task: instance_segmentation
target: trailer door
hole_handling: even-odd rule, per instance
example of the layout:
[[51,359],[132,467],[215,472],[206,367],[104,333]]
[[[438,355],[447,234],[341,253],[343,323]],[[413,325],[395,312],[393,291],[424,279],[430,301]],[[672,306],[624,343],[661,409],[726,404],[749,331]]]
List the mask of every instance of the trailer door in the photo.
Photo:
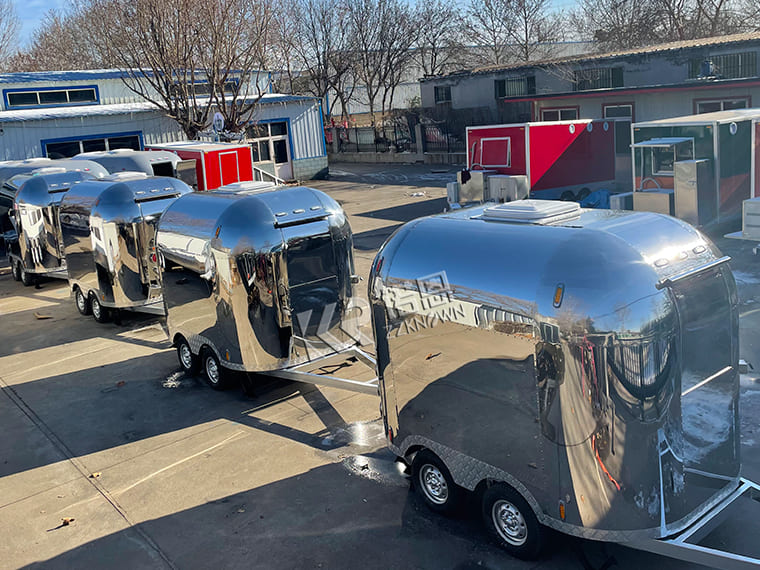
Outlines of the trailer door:
[[[735,281],[724,259],[667,283],[676,303],[681,334],[680,357],[682,369],[681,392],[681,427],[682,441],[669,441],[674,453],[683,460],[683,482],[675,481],[673,485],[675,492],[682,496],[686,512],[692,511],[714,494],[715,490],[739,475],[738,372],[738,307]],[[669,518],[674,521],[678,514],[672,511]]]
[[312,348],[331,352],[343,348],[348,338],[347,334],[340,329],[343,308],[344,291],[343,282],[348,268],[344,267],[339,254],[340,242],[336,243],[327,220],[320,220],[282,228],[284,240],[286,244],[285,261],[287,276],[288,299],[290,308],[294,335],[302,339]]

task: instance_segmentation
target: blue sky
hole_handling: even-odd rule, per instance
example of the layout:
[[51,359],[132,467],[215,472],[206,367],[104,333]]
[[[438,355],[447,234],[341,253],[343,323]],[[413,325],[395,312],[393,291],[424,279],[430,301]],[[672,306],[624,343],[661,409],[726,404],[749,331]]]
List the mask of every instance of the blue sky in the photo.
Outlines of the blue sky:
[[43,18],[46,13],[52,9],[61,9],[67,4],[66,0],[14,0],[16,11],[21,21],[20,39],[21,45],[25,45],[31,38],[33,31]]

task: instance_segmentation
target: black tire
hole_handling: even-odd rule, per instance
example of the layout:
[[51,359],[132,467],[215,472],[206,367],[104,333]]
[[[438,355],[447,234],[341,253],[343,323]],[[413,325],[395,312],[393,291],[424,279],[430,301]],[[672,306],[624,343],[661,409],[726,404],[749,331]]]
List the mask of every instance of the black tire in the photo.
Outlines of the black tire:
[[193,376],[197,375],[200,369],[200,359],[198,355],[193,354],[188,342],[185,338],[180,337],[176,344],[177,355],[180,366],[185,374],[189,376]]
[[110,316],[110,312],[108,308],[102,306],[99,300],[95,294],[91,294],[89,299],[92,315],[95,321],[99,323],[105,323],[109,322]]
[[79,287],[76,287],[74,293],[75,300],[75,304],[77,308],[79,313],[86,316],[91,314],[91,304],[90,300],[82,291]]
[[567,190],[567,191],[562,192],[560,196],[560,201],[575,201],[576,199],[575,193],[571,191]]
[[541,553],[544,545],[546,530],[539,523],[534,512],[522,496],[511,487],[501,482],[488,488],[482,496],[482,512],[483,520],[489,532],[503,548],[516,558],[527,560],[535,560]]
[[19,269],[20,280],[24,286],[31,286],[35,283],[35,279],[34,275],[27,272],[24,268],[22,262],[18,262]]
[[11,270],[12,276],[15,281],[19,281],[21,280],[20,269],[20,264],[17,262],[12,260],[11,263]]
[[419,492],[427,506],[434,511],[445,514],[451,514],[458,511],[464,490],[455,483],[447,467],[434,453],[424,448],[416,454],[412,463],[412,484]]
[[210,348],[204,348],[201,353],[201,362],[204,378],[210,387],[216,390],[225,390],[229,384],[229,375],[226,370],[222,367],[215,353]]
[[584,187],[580,190],[576,196],[576,200],[579,202],[583,200],[591,194],[591,192],[589,188]]

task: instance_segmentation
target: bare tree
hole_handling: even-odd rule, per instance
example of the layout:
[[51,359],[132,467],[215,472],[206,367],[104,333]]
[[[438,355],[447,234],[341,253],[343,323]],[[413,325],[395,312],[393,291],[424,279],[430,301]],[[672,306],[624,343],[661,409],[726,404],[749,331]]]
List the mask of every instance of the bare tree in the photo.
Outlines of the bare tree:
[[[291,0],[291,4],[283,11],[292,23],[289,29],[290,33],[283,36],[280,41],[289,43],[296,64],[307,80],[304,85],[307,92],[324,100],[328,100],[328,93],[332,90],[342,96],[338,88],[343,85],[345,76],[351,72],[354,66],[353,38],[350,32],[345,2],[341,0]],[[328,119],[336,103],[335,101],[323,109]]]
[[267,0],[82,0],[79,10],[86,23],[86,31],[94,43],[103,49],[104,57],[123,72],[125,84],[131,91],[153,104],[178,123],[189,138],[194,138],[208,127],[211,113],[218,111],[224,116],[227,130],[236,133],[242,131],[250,121],[263,92],[260,88],[260,69],[266,58],[271,7]]
[[510,33],[511,29],[509,0],[471,0],[466,9],[468,34],[475,45],[483,50],[483,63],[487,65],[502,65],[508,62],[509,56],[507,47],[511,39]]
[[455,4],[441,0],[419,0],[415,8],[414,17],[417,33],[417,39],[414,45],[414,60],[424,76],[432,76],[441,74],[465,63],[465,57],[466,48],[462,40],[462,26],[465,18],[459,11]]
[[93,44],[85,30],[82,19],[83,15],[75,11],[71,13],[60,13],[52,10],[47,12],[36,30],[28,47],[16,53],[10,60],[8,66],[11,71],[34,71],[108,68],[111,64],[103,57],[103,53]]
[[18,39],[18,34],[20,27],[20,21],[17,14],[12,0],[0,0],[0,69],[5,69],[10,55],[16,51],[16,46]]
[[347,12],[350,31],[355,40],[356,78],[365,91],[371,117],[372,124],[375,125],[375,114],[379,97],[381,115],[392,100],[393,94],[402,78],[402,71],[411,59],[411,48],[415,40],[415,29],[410,7],[399,0],[359,0],[347,2]]
[[511,9],[513,26],[511,32],[512,50],[517,60],[521,62],[526,62],[536,59],[551,57],[556,55],[555,43],[563,38],[563,31],[565,24],[562,13],[553,10],[551,0],[513,0]]
[[488,64],[501,65],[511,62],[526,62],[555,55],[552,44],[563,38],[563,14],[552,7],[552,0],[471,0],[467,10],[470,30],[478,45],[484,48]]
[[577,30],[581,37],[591,38],[596,41],[599,51],[607,51],[611,49],[626,49],[658,42],[658,31],[661,21],[661,12],[655,5],[656,0],[580,0],[570,19],[572,27]]

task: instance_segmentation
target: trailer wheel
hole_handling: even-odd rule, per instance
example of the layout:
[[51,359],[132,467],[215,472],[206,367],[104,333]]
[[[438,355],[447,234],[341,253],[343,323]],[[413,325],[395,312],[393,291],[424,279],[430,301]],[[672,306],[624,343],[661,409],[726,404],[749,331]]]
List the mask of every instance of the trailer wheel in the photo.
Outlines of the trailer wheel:
[[225,390],[228,386],[228,380],[226,372],[219,361],[213,350],[207,348],[202,351],[202,361],[204,376],[208,384],[215,390]]
[[11,260],[11,264],[12,276],[15,281],[19,281],[21,280],[21,276],[20,272],[21,268],[19,263]]
[[526,560],[531,560],[538,557],[542,549],[545,531],[539,523],[533,511],[523,497],[516,491],[508,485],[500,483],[490,487],[485,491],[482,501],[482,513],[484,522],[490,533],[495,537],[502,547],[515,557]]
[[95,294],[90,294],[90,303],[92,315],[95,321],[99,323],[107,323],[109,320],[109,312],[107,308],[102,306],[99,300]]
[[90,301],[86,295],[82,291],[78,286],[74,293],[75,299],[75,303],[78,310],[81,315],[87,315],[91,314],[91,305]]
[[431,451],[424,449],[416,454],[412,463],[412,483],[420,491],[425,502],[430,509],[439,513],[450,514],[456,511],[460,503],[462,490],[454,481],[449,471],[443,462]]
[[176,347],[178,359],[181,367],[184,373],[189,376],[196,376],[200,369],[200,360],[198,356],[194,355],[186,339],[184,338],[180,338],[177,343]]
[[30,286],[34,284],[35,280],[34,275],[27,272],[23,266],[22,262],[18,262],[19,270],[20,280],[24,286]]

